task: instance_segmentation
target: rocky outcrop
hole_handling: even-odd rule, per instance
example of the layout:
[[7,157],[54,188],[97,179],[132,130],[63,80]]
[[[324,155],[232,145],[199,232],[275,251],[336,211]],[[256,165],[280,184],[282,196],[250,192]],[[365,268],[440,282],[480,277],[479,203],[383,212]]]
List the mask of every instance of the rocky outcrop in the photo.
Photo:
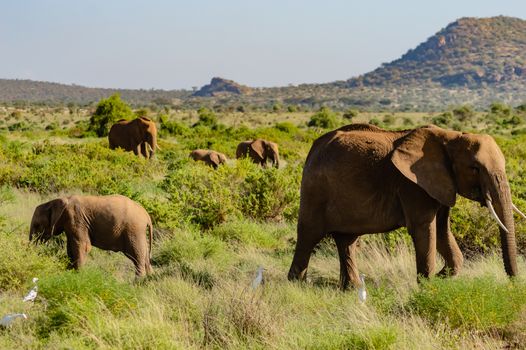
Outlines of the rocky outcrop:
[[489,18],[462,18],[450,24],[414,49],[410,50],[399,59],[383,65],[375,70],[356,78],[348,79],[347,87],[365,86],[374,87],[416,85],[435,82],[446,88],[459,86],[478,87],[484,84],[493,84],[516,80],[523,80],[526,84],[526,75],[524,71],[526,64],[526,21],[518,18],[500,16]]
[[193,96],[206,97],[219,96],[227,94],[246,95],[252,92],[251,88],[237,83],[233,81],[217,77],[213,77],[210,84],[204,86],[193,94]]

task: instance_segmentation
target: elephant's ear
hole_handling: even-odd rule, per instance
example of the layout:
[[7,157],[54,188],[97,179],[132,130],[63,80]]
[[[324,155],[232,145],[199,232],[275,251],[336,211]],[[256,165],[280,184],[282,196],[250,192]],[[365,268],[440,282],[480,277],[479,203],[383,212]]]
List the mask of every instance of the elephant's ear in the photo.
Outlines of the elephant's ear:
[[391,161],[404,176],[422,188],[432,197],[444,205],[450,207],[454,206],[456,199],[456,187],[452,173],[449,159],[444,146],[437,137],[434,128],[421,128],[413,131],[409,134],[399,141],[392,154]]
[[265,145],[263,140],[256,140],[252,142],[250,146],[252,149],[261,159],[265,159]]
[[68,200],[65,198],[58,198],[49,202],[47,208],[48,212],[48,221],[51,228],[51,235],[55,234],[54,233],[55,227],[60,219],[64,213],[67,206]]
[[211,152],[209,156],[210,160],[214,165],[219,166],[221,163],[220,159],[218,154],[214,152]]

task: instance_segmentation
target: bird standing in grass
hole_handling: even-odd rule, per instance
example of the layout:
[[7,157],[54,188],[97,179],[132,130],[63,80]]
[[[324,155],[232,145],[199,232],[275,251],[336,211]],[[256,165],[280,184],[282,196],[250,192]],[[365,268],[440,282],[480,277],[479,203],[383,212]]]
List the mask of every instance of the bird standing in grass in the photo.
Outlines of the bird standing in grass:
[[27,315],[23,313],[18,313],[16,314],[9,314],[4,316],[0,321],[0,326],[6,327],[10,326],[13,321],[18,318],[20,318],[27,319]]
[[32,302],[36,299],[38,292],[38,287],[36,284],[38,280],[38,278],[34,277],[32,281],[34,284],[34,286],[23,299],[24,302],[28,302],[28,301]]
[[358,289],[358,296],[361,303],[365,303],[367,296],[367,294],[365,286],[365,276],[364,274],[360,274],[360,278],[361,284],[359,288]]
[[260,266],[259,266],[256,273],[256,276],[252,282],[252,288],[255,289],[259,287],[260,285],[264,284],[264,278],[263,274],[264,268]]

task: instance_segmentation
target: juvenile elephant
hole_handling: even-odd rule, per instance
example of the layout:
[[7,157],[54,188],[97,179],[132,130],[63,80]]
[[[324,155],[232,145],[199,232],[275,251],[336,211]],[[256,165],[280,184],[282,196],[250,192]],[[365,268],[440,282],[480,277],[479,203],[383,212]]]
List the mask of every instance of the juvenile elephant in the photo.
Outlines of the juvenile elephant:
[[347,288],[350,281],[355,287],[360,285],[355,258],[356,239],[362,234],[388,232],[400,227],[407,227],[415,245],[417,274],[426,277],[434,273],[436,249],[446,261],[440,275],[456,275],[463,265],[463,256],[450,229],[450,208],[454,206],[457,193],[486,207],[499,225],[505,271],[510,277],[517,274],[515,230],[513,216],[513,209],[523,215],[512,203],[510,189],[506,175],[504,156],[492,137],[446,130],[433,126],[403,131],[386,131],[370,125],[355,124],[342,127],[323,135],[314,142],[306,160],[303,172],[296,248],[288,276],[289,280],[305,278],[310,257],[314,247],[325,235],[330,234],[334,237],[340,258],[340,284],[343,289]]
[[[29,237],[30,241],[45,242],[53,236],[65,232],[67,239],[67,253],[70,260],[71,267],[77,269],[83,265],[92,246],[107,250],[123,252],[134,264],[137,277],[153,271],[150,264],[153,228],[150,217],[144,208],[130,199],[121,195],[101,196],[74,196],[57,198],[36,207],[32,218]],[[149,246],[145,235],[147,229],[149,230]]]
[[212,166],[215,170],[220,165],[226,163],[227,159],[225,155],[222,153],[211,150],[196,149],[190,153],[190,157],[196,161],[204,161],[207,165]]
[[259,164],[265,167],[268,159],[277,169],[279,166],[279,154],[278,145],[273,142],[261,139],[257,139],[252,141],[246,141],[242,142],[237,146],[236,153],[236,158],[243,158],[248,156],[254,163]]
[[159,149],[157,142],[157,129],[155,123],[151,120],[145,117],[141,117],[130,121],[122,119],[115,123],[110,129],[108,137],[110,149],[114,149],[119,147],[127,151],[132,151],[137,155],[141,155],[147,158],[153,157],[156,149]]

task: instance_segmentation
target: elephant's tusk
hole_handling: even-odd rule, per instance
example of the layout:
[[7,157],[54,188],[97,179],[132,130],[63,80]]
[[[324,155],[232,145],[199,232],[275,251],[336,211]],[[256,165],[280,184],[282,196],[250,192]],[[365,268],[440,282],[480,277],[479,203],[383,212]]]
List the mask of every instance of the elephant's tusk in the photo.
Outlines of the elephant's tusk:
[[490,212],[495,219],[499,225],[505,232],[509,234],[509,232],[508,230],[499,218],[496,213],[491,203],[491,200],[487,199],[486,200],[486,204]]
[[522,218],[526,219],[526,215],[523,213],[512,203],[513,210],[515,210]]

